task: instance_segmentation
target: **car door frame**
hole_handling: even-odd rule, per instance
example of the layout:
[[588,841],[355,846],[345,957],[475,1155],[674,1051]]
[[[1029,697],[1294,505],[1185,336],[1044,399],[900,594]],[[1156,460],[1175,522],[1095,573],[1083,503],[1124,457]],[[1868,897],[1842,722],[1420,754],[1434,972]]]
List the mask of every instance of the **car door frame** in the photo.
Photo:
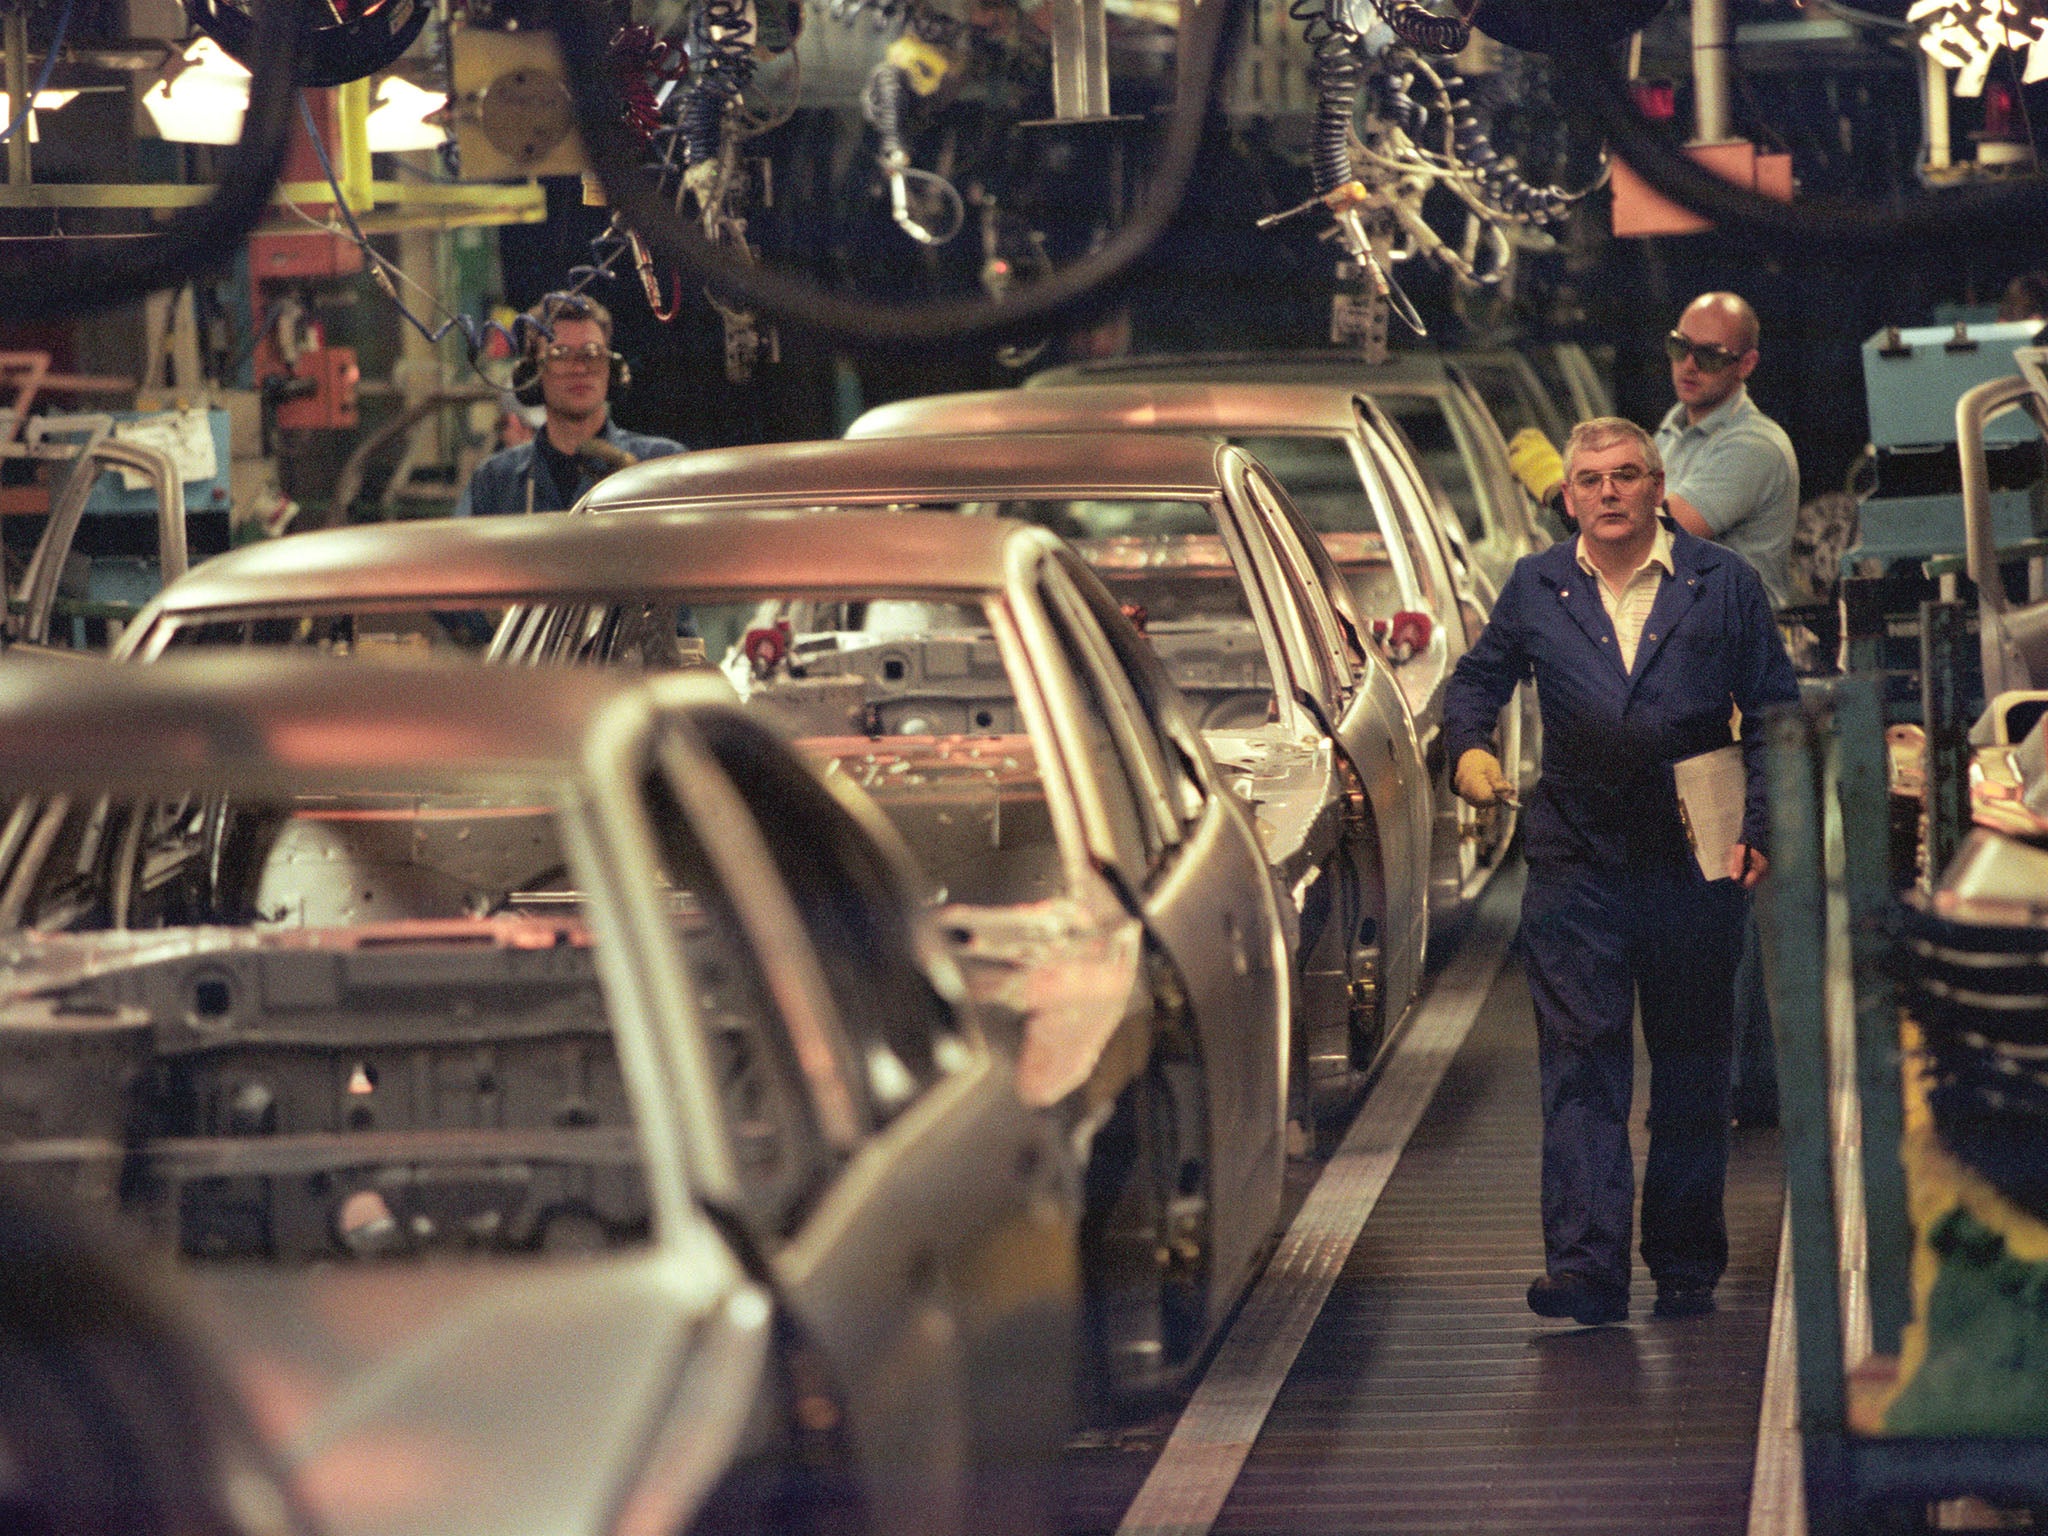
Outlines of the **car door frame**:
[[1540,527],[1535,502],[1511,468],[1504,435],[1477,387],[1459,364],[1446,360],[1445,375],[1464,414],[1480,457],[1484,460],[1492,500],[1501,519],[1501,525],[1515,545],[1515,558],[1547,547],[1551,537]]
[[[1194,767],[1205,797],[1202,811],[1192,821],[1176,812],[1182,831],[1174,849],[1149,872],[1137,895],[1148,937],[1172,965],[1191,1003],[1209,1089],[1212,1261],[1208,1324],[1213,1328],[1250,1276],[1277,1222],[1284,1169],[1293,1002],[1290,959],[1272,877],[1257,839],[1187,719],[1151,722],[1119,656],[1102,633],[1117,602],[1077,553],[1064,545],[1048,550],[1039,573],[1052,573],[1054,598],[1063,609],[1056,620],[1049,604],[1043,621],[1068,625],[1089,666],[1107,687],[1104,710],[1139,716],[1112,730],[1117,737],[1162,739]],[[1177,696],[1162,665],[1156,667],[1145,688],[1170,711]],[[1237,1114],[1217,1113],[1218,1103],[1235,1097],[1242,1106]],[[1161,784],[1157,803],[1172,805],[1171,791]],[[1126,763],[1127,773],[1152,770]]]
[[[1391,915],[1399,901],[1404,919],[1385,952],[1398,958],[1395,1022],[1419,986],[1422,949],[1427,934],[1430,837],[1429,774],[1413,715],[1389,665],[1366,649],[1340,573],[1269,470],[1249,462],[1233,486],[1245,500],[1237,515],[1258,528],[1309,636],[1321,652],[1336,686],[1323,703],[1333,745],[1349,767],[1350,784],[1367,793],[1374,823],[1376,869],[1369,869],[1353,850],[1361,878],[1379,878],[1382,915]],[[1385,747],[1393,782],[1380,771],[1369,748],[1376,742]],[[1405,890],[1394,889],[1397,869],[1409,872]],[[1383,687],[1372,687],[1374,676],[1383,677]]]
[[[753,1233],[802,1339],[827,1360],[879,1527],[965,1532],[984,1496],[997,1497],[1000,1429],[1010,1424],[1009,1454],[1039,1454],[1049,1469],[1071,1421],[1072,1369],[1055,1369],[1048,1397],[1016,1401],[989,1368],[999,1357],[1037,1354],[1040,1366],[1062,1336],[1071,1356],[1076,1289],[1071,1216],[1060,1196],[1071,1184],[1052,1125],[1025,1106],[995,1051],[967,1014],[952,1006],[960,1057],[892,1116],[877,1117],[858,1087],[859,1055],[804,924],[746,801],[691,726],[687,709],[672,709],[654,720],[644,760],[680,804],[738,916],[767,987],[775,1024],[790,1027],[785,1007],[794,1001],[810,1034],[792,1041],[809,1107],[838,1163],[792,1234]],[[991,1271],[1019,1251],[1047,1260],[1021,1283]],[[893,1327],[879,1319],[872,1298],[898,1280],[903,1288]],[[897,958],[949,1004],[913,946]],[[1037,1349],[988,1339],[1016,1320]],[[824,784],[816,785],[820,801],[867,835]],[[992,1323],[975,1306],[991,1297],[1016,1310]],[[850,1137],[831,1133],[841,1113],[851,1113]],[[743,1212],[735,1169],[729,1213]],[[837,858],[821,838],[816,857]],[[1028,1416],[1050,1402],[1055,1414]],[[972,1474],[991,1473],[986,1489]]]

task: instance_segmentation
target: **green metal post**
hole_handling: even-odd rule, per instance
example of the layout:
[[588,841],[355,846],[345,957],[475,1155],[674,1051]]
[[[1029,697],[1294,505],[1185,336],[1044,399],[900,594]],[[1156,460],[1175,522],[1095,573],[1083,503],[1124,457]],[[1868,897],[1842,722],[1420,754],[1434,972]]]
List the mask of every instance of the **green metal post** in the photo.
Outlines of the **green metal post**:
[[1968,719],[1965,700],[1966,649],[1972,644],[1966,630],[1968,607],[1961,602],[1924,602],[1920,605],[1922,674],[1921,691],[1926,750],[1925,775],[1927,838],[1926,879],[1931,888],[1959,846],[1970,823]]
[[1847,667],[1850,672],[1877,671],[1883,667],[1887,625],[1884,607],[1885,585],[1884,578],[1862,577],[1844,577],[1841,583],[1842,620],[1846,633]]
[[[0,37],[4,37],[4,74],[10,114],[21,115],[29,104],[30,88],[28,49],[27,4],[22,4],[6,12],[0,24]],[[27,185],[32,179],[30,152],[30,122],[24,117],[23,125],[7,142],[8,180],[11,185]]]
[[1911,1308],[1910,1269],[1912,1238],[1900,1152],[1903,1112],[1897,997],[1885,964],[1893,943],[1891,919],[1895,909],[1889,870],[1889,769],[1878,680],[1867,676],[1844,677],[1835,687],[1836,782],[1843,828],[1845,885],[1847,898],[1867,1236],[1868,1289],[1874,1351],[1896,1355]]
[[[1815,727],[1804,706],[1775,710],[1767,720],[1772,866],[1759,891],[1758,913],[1769,996],[1777,1027],[1781,1120],[1791,1225],[1801,1427],[1806,1463],[1806,1499],[1811,1533],[1822,1536],[1847,1505],[1846,1394],[1835,1198],[1831,1153],[1826,1007],[1825,880]],[[1808,700],[1828,698],[1823,686],[1808,690]]]

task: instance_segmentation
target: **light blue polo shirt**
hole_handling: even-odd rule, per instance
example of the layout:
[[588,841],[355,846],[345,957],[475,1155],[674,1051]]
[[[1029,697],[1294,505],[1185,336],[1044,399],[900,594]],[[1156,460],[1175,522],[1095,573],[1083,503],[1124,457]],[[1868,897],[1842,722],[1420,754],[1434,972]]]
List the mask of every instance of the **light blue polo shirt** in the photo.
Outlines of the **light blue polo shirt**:
[[1796,455],[1785,431],[1753,405],[1742,385],[1697,423],[1686,422],[1683,404],[1675,405],[1661,423],[1654,438],[1664,462],[1667,492],[1679,494],[1694,506],[1720,543],[1742,555],[1760,574],[1775,608],[1791,601],[1789,554],[1797,519],[1799,483]]

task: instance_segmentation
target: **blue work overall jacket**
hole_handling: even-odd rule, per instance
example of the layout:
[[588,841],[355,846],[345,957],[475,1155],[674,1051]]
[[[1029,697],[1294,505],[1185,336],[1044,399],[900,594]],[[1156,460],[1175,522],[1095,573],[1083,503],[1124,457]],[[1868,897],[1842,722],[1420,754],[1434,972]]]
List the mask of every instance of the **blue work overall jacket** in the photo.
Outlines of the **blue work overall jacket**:
[[1761,852],[1769,846],[1761,719],[1769,706],[1797,699],[1797,686],[1761,580],[1740,555],[1669,524],[1675,574],[1664,582],[1647,619],[1630,674],[1620,668],[1617,639],[1594,578],[1577,565],[1575,538],[1517,562],[1474,648],[1460,660],[1446,694],[1445,730],[1450,767],[1471,747],[1490,748],[1498,714],[1520,681],[1535,677],[1543,727],[1542,780],[1525,814],[1525,853],[1531,865],[1562,861],[1612,868],[1641,859],[1684,855],[1670,764],[1731,743],[1731,703],[1753,724],[1742,740],[1749,781],[1742,841]]
[[1637,1005],[1650,1058],[1649,1150],[1642,1183],[1642,1254],[1659,1284],[1713,1286],[1727,1263],[1722,1198],[1726,1166],[1733,974],[1747,902],[1734,880],[1707,880],[1690,851],[1679,819],[1671,763],[1730,744],[1731,705],[1741,707],[1748,783],[1742,842],[1763,852],[1768,845],[1761,720],[1769,706],[1797,699],[1797,686],[1759,576],[1736,553],[1673,528],[1673,573],[1661,584],[1627,674],[1594,577],[1577,565],[1575,538],[1517,562],[1476,645],[1459,663],[1445,699],[1448,762],[1488,740],[1517,683],[1535,678],[1543,728],[1542,774],[1523,815],[1528,872],[1519,942],[1537,1022],[1543,1101],[1542,1213],[1548,1271],[1627,1291],[1635,1173],[1628,1136]]

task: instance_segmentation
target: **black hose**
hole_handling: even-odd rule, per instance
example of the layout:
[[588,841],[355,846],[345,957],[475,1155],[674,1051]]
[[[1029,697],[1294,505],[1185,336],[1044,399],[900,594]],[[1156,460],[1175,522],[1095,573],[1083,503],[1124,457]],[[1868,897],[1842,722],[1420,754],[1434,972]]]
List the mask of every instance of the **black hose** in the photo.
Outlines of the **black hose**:
[[1780,201],[1735,187],[1688,158],[1669,133],[1648,123],[1638,112],[1620,75],[1608,64],[1603,46],[1583,40],[1552,55],[1563,81],[1618,155],[1659,193],[1712,222],[1724,234],[1754,246],[1792,250],[1838,261],[1869,253],[1876,247],[1948,245],[1969,237],[2009,240],[2048,233],[2048,181],[2038,177],[2000,185],[1980,185],[1915,196],[1885,212],[1872,212],[1833,200]]
[[82,314],[134,303],[149,292],[178,286],[227,266],[266,210],[282,170],[298,94],[294,81],[303,35],[312,14],[314,0],[257,0],[250,61],[253,76],[241,139],[227,157],[223,175],[213,197],[203,205],[179,209],[163,234],[131,241],[93,242],[93,250],[56,236],[49,242],[7,242],[0,263],[0,319],[17,320]]
[[1408,46],[1421,50],[1449,54],[1461,53],[1470,40],[1471,24],[1457,17],[1448,17],[1429,11],[1415,0],[1374,0],[1375,5],[1397,37]]
[[695,78],[688,84],[679,123],[685,144],[684,164],[691,167],[715,158],[720,152],[724,117],[728,105],[741,95],[756,69],[751,44],[748,40],[747,0],[701,0],[692,22],[692,38],[696,64]]
[[1365,67],[1357,52],[1356,36],[1334,28],[1317,41],[1308,74],[1318,97],[1312,132],[1311,153],[1316,195],[1325,196],[1355,178],[1349,150],[1349,134]]
[[623,123],[618,94],[605,60],[604,25],[589,0],[549,0],[584,145],[610,201],[659,256],[755,307],[827,335],[868,343],[904,343],[1022,331],[1078,304],[1100,286],[1126,271],[1155,244],[1177,213],[1197,158],[1227,19],[1233,7],[1225,0],[1190,5],[1180,40],[1175,99],[1154,184],[1135,214],[1103,247],[1044,278],[1018,287],[1003,302],[966,298],[895,304],[844,298],[801,276],[726,256],[659,198],[653,180],[637,165],[639,146]]

